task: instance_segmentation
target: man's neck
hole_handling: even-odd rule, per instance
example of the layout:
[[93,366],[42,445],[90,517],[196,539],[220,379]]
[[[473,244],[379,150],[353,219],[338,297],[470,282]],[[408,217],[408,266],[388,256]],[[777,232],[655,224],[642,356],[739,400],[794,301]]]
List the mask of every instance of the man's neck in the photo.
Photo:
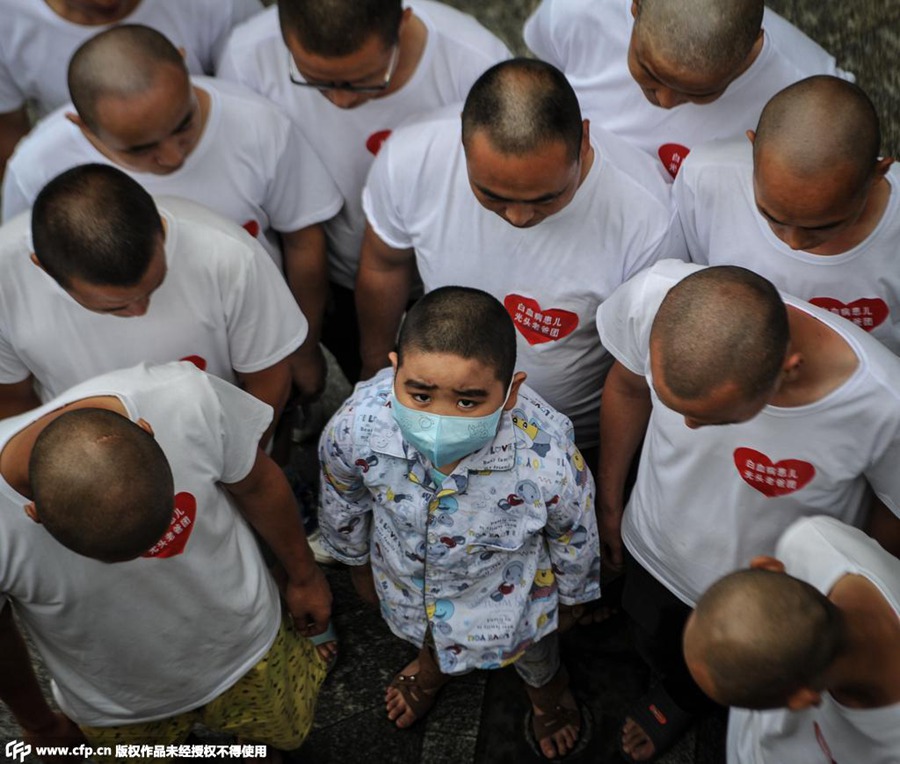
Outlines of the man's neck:
[[859,366],[859,359],[854,350],[839,333],[828,325],[801,309],[788,305],[787,309],[791,336],[789,355],[800,355],[796,367],[787,371],[783,383],[770,401],[773,406],[796,407],[814,403],[838,388],[848,380]]
[[847,575],[842,577],[829,594],[829,599],[836,605],[842,616],[845,628],[845,643],[838,659],[829,670],[826,679],[827,688],[836,701],[850,708],[876,708],[900,703],[900,637],[900,620],[891,605],[872,582],[860,575]]

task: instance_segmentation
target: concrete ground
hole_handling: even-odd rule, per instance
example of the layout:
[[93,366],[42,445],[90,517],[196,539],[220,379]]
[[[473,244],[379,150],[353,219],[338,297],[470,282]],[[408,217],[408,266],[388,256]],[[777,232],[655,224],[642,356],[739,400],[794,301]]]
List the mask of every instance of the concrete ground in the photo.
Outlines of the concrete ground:
[[[430,716],[410,730],[398,731],[384,718],[383,691],[391,676],[409,660],[415,650],[390,635],[377,613],[366,608],[353,593],[346,570],[335,568],[327,572],[335,594],[334,621],[341,637],[341,657],[322,691],[314,730],[304,747],[291,758],[305,764],[374,764],[384,762],[407,764],[523,763],[538,760],[525,744],[522,732],[526,701],[511,669],[491,673],[475,672],[447,685]],[[819,0],[773,0],[768,4],[833,52],[842,68],[853,70],[878,107],[884,124],[884,154],[893,154],[900,146],[900,12],[900,0],[860,0],[854,3],[823,2]],[[601,764],[622,761],[615,752],[619,726],[627,703],[641,695],[647,680],[646,671],[632,651],[624,624],[619,621],[578,629],[564,637],[563,654],[573,679],[574,692],[590,709],[593,731],[591,744],[576,760]],[[537,0],[449,0],[450,4],[472,13],[504,39],[516,53],[525,53],[520,28]],[[721,746],[722,725],[714,720],[702,723],[660,761],[666,764],[712,764],[723,761]],[[309,471],[315,431],[350,390],[333,368],[328,393],[307,422],[307,439],[294,452],[297,467]],[[18,729],[4,709],[0,707],[0,744],[18,737]]]

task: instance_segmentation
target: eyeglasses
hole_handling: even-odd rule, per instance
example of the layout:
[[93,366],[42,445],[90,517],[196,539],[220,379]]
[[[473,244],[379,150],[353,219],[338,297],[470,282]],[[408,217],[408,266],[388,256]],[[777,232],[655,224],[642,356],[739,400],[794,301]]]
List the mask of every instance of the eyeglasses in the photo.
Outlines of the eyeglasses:
[[399,58],[399,43],[395,43],[392,50],[391,57],[383,81],[377,84],[365,85],[360,85],[347,82],[333,82],[311,81],[304,79],[297,66],[292,55],[288,52],[289,66],[289,74],[291,82],[296,86],[307,87],[322,91],[337,90],[356,93],[376,93],[384,91],[388,88],[395,73]]

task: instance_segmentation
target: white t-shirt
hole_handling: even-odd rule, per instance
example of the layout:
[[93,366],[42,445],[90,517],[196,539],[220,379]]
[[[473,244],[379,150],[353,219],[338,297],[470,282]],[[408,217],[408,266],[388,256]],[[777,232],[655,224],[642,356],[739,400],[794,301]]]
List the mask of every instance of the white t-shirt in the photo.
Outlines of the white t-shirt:
[[224,52],[219,73],[222,77],[239,81],[279,104],[300,127],[323,160],[341,192],[345,203],[340,213],[326,225],[331,280],[347,288],[353,288],[365,223],[360,197],[371,163],[383,142],[396,127],[438,107],[463,101],[477,78],[490,66],[509,57],[509,52],[501,42],[472,18],[448,6],[428,0],[417,0],[408,4],[427,28],[427,42],[416,71],[402,88],[386,97],[373,99],[353,109],[339,109],[316,90],[293,85],[289,77],[289,52],[282,40],[276,8],[271,8],[235,30]]
[[[85,25],[72,23],[58,16],[44,0],[0,0],[0,17],[3,21],[3,45],[0,49],[0,113],[15,111],[28,99],[33,102],[39,116],[69,101],[67,74],[69,60],[83,42],[114,25]],[[141,0],[140,5],[118,24],[142,24],[161,31],[176,47],[184,49],[186,62],[190,71],[196,74],[213,74],[219,57],[231,28],[261,10],[260,0]]]
[[592,323],[598,306],[621,283],[659,258],[673,254],[669,251],[670,208],[605,159],[604,153],[596,146],[593,166],[569,205],[531,228],[518,229],[480,205],[469,186],[459,115],[438,120],[430,120],[397,130],[376,159],[362,197],[369,224],[386,244],[397,249],[415,248],[417,267],[426,291],[447,285],[473,286],[489,292],[504,304],[517,329],[517,368],[527,372],[529,384],[574,423],[580,448],[596,445],[598,438],[598,413],[602,382],[612,360],[599,343]]
[[900,272],[897,267],[897,254],[900,249],[900,201],[898,195],[900,168],[892,167],[886,177],[891,189],[888,204],[875,230],[859,245],[839,255],[825,256],[792,250],[777,237],[756,207],[753,189],[752,146],[746,138],[742,141],[720,142],[697,147],[686,161],[673,186],[673,192],[692,261],[713,265],[740,265],[760,274],[788,293],[810,301],[850,320],[869,332],[896,353],[900,353]]
[[249,373],[265,370],[293,352],[306,338],[307,323],[280,274],[262,248],[243,229],[184,199],[160,198],[158,207],[167,227],[165,250],[168,272],[162,285],[151,295],[148,313],[138,317],[120,317],[92,312],[81,306],[30,258],[30,217],[26,212],[0,228],[0,384],[19,382],[33,373],[46,400],[91,377],[140,362],[159,363],[189,359],[208,372],[234,383],[235,371]]
[[[825,691],[820,706],[799,711],[783,709],[762,712],[733,708],[730,713],[728,735],[728,764],[764,764],[779,762],[795,764],[896,764],[900,759],[900,703],[876,709],[854,709],[842,705]],[[814,517],[798,521],[791,526],[778,543],[775,556],[784,563],[788,573],[812,585],[826,596],[840,579],[847,575],[859,575],[869,579],[900,616],[900,561],[860,531],[827,517]]]
[[237,84],[199,76],[193,83],[211,96],[207,124],[194,150],[179,169],[166,175],[132,171],[113,162],[94,147],[78,127],[64,117],[75,111],[70,103],[45,118],[19,145],[9,162],[3,181],[3,221],[29,208],[44,185],[60,173],[81,164],[100,163],[119,167],[154,195],[181,196],[204,204],[219,214],[240,225],[259,239],[280,268],[281,253],[275,232],[292,232],[333,217],[340,210],[343,200],[323,164],[297,127],[271,102]]
[[564,72],[576,91],[584,109],[605,115],[601,125],[658,158],[674,178],[681,162],[693,146],[712,140],[743,136],[746,130],[755,129],[762,109],[773,95],[791,83],[815,74],[829,74],[854,79],[836,67],[835,59],[804,34],[769,9],[765,10],[763,28],[765,33],[762,50],[751,66],[730,84],[724,94],[714,102],[702,105],[687,103],[668,110],[651,104],[629,72],[627,57],[633,22],[631,12],[632,0],[544,0],[525,24],[524,37],[530,49],[539,57],[555,65]]
[[784,297],[787,304],[814,317],[841,335],[859,358],[858,368],[841,386],[814,403],[790,408],[769,405],[747,423],[689,429],[681,416],[661,403],[652,388],[648,335],[660,304],[672,285],[703,266],[666,260],[641,273],[618,290],[601,305],[596,318],[601,340],[613,356],[632,372],[646,377],[651,387],[652,411],[644,442],[637,480],[624,516],[622,532],[625,545],[642,566],[690,606],[719,577],[748,564],[754,555],[771,555],[782,532],[799,517],[826,513],[852,525],[859,524],[867,481],[892,512],[900,512],[900,359],[852,323],[800,300]]
[[54,681],[54,695],[62,710],[80,725],[109,726],[155,720],[179,714],[210,701],[231,686],[263,656],[273,641],[281,619],[278,593],[262,559],[255,538],[229,495],[218,483],[234,483],[246,477],[255,462],[259,439],[271,420],[273,409],[240,390],[183,362],[154,367],[142,365],[92,379],[39,408],[0,423],[0,450],[15,435],[41,416],[69,402],[99,395],[113,395],[124,405],[131,420],[146,419],[167,458],[174,476],[175,510],[170,528],[157,545],[136,560],[111,565],[78,555],[57,542],[22,510],[27,500],[0,477],[0,607],[9,602],[34,639]]

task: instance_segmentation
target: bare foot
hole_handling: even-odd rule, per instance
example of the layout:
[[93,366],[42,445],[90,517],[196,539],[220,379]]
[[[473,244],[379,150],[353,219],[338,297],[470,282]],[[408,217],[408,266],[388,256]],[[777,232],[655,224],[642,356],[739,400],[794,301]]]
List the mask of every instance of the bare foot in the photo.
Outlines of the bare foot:
[[338,643],[336,639],[319,645],[316,645],[315,648],[320,658],[330,667],[333,662],[337,659],[338,651]]
[[[539,741],[541,751],[546,758],[553,759],[564,756],[574,749],[579,739],[580,723],[573,723],[565,726],[553,734]],[[578,706],[571,692],[567,687],[559,697],[559,705],[564,708],[577,710]],[[533,714],[538,722],[548,714],[532,703]]]
[[400,683],[400,687],[391,685],[386,689],[385,700],[388,719],[395,722],[398,728],[407,728],[428,712],[433,704],[436,694],[449,678],[438,671],[436,666],[427,666],[423,671],[421,654],[405,667],[394,681]]
[[625,752],[633,761],[638,762],[648,761],[652,759],[655,754],[655,746],[642,728],[630,718],[627,717],[622,729],[622,748]]

